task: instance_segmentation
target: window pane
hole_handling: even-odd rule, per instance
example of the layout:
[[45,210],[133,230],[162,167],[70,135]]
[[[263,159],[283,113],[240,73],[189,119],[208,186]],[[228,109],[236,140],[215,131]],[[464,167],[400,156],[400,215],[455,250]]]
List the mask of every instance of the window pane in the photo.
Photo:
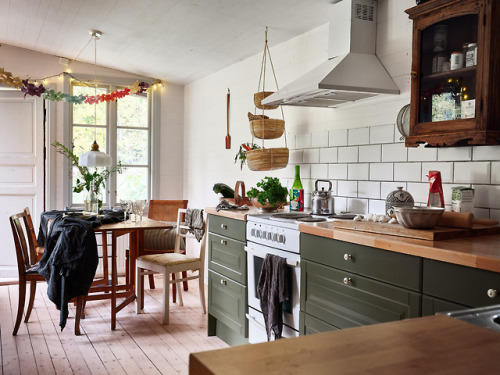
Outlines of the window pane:
[[147,176],[149,170],[145,167],[126,167],[122,174],[117,174],[117,194],[116,201],[125,200],[132,200],[147,199],[148,180]]
[[148,100],[147,96],[129,95],[117,101],[117,118],[119,127],[142,127],[146,128],[148,125]]
[[73,126],[73,135],[74,153],[78,156],[85,152],[90,151],[94,139],[96,140],[99,146],[99,150],[106,153],[106,143],[105,139],[106,129],[102,128],[89,127]]
[[[80,104],[73,104],[73,124],[83,124],[94,125],[94,105],[84,103]],[[96,125],[106,125],[106,102],[103,102],[96,105],[97,117]],[[73,95],[81,95],[79,94],[94,96],[95,92],[93,87],[83,86],[73,86]],[[106,93],[106,89],[102,88],[97,88],[97,93],[98,95]]]
[[146,165],[148,162],[148,130],[124,129],[117,129],[117,156],[119,161],[120,161],[125,165]]
[[[72,192],[72,200],[73,204],[83,204],[84,200],[85,199],[87,195],[87,191],[84,189],[82,192],[78,193]],[[73,192],[73,188],[76,184],[76,182],[77,178],[81,180],[82,180],[82,176],[80,174],[77,167],[73,167],[72,176],[73,174],[72,190]]]

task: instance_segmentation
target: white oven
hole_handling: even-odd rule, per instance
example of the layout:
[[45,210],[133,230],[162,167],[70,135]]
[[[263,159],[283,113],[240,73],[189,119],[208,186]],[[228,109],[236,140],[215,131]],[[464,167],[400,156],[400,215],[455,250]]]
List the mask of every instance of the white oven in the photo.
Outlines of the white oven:
[[[300,256],[298,252],[299,238],[300,234],[296,228],[284,228],[277,222],[278,226],[262,222],[261,216],[259,222],[255,222],[249,217],[247,224],[247,245],[245,249],[247,253],[247,275],[248,307],[247,318],[249,322],[249,343],[267,342],[267,337],[264,320],[260,305],[260,301],[257,297],[257,288],[262,267],[266,254],[277,255],[286,259],[289,284],[289,292],[290,300],[283,303],[283,328],[282,337],[289,338],[299,336],[300,288]],[[269,246],[279,241],[281,249]],[[292,251],[287,251],[288,247]],[[264,242],[264,244],[256,242]]]

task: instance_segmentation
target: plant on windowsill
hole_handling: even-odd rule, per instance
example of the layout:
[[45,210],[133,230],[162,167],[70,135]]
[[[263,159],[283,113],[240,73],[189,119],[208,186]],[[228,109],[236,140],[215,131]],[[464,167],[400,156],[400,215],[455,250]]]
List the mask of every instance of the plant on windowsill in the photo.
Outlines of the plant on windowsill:
[[[52,144],[55,147],[57,152],[68,158],[72,165],[78,169],[80,176],[76,178],[76,184],[73,188],[73,192],[78,193],[86,190],[89,196],[92,193],[99,197],[100,195],[101,187],[105,189],[105,182],[112,173],[122,173],[123,169],[121,162],[107,169],[108,168],[95,168],[91,171],[88,167],[78,165],[79,158],[73,152],[74,144],[69,148],[57,141]],[[98,200],[98,207],[101,208],[102,204],[102,198]]]

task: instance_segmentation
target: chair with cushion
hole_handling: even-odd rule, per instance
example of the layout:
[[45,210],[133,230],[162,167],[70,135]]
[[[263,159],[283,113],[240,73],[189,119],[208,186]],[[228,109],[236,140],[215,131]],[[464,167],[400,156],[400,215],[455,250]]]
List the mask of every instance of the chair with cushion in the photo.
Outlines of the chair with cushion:
[[[144,250],[141,255],[161,254],[174,252],[175,238],[176,229],[155,229],[145,231],[144,236]],[[148,218],[155,220],[173,222],[177,221],[178,209],[187,209],[188,200],[151,200],[149,205]],[[149,275],[149,284],[151,289],[154,289],[154,279],[153,275]],[[175,303],[176,293],[176,283],[173,286],[173,297]],[[184,281],[183,285],[186,292],[188,289],[188,283]],[[185,252],[184,248],[184,244],[181,244],[181,252]],[[186,277],[185,273],[182,277]]]
[[[46,281],[38,272],[38,268],[36,248],[36,242],[33,241],[33,235],[31,231],[33,224],[27,207],[23,212],[10,216],[10,222],[16,251],[18,267],[19,283],[19,291],[18,308],[16,320],[13,332],[14,337],[17,334],[21,321],[24,310],[26,295],[26,284],[30,282],[30,294],[28,306],[25,316],[25,323],[28,322],[33,307],[36,290],[36,285],[37,281]],[[80,335],[80,321],[86,296],[81,296],[77,298],[77,310],[75,322],[75,334]]]
[[[143,276],[153,273],[159,273],[163,274],[163,302],[164,306],[163,319],[163,324],[169,324],[169,288],[170,284],[174,284],[194,279],[199,279],[199,285],[200,301],[204,313],[206,314],[204,286],[204,266],[205,262],[206,232],[206,223],[205,221],[204,233],[201,241],[199,257],[185,255],[180,253],[180,243],[183,238],[190,236],[187,231],[190,227],[182,222],[183,215],[186,213],[187,209],[179,209],[178,213],[174,253],[155,254],[143,255],[137,258],[136,263],[136,292],[137,296],[136,305],[136,313],[142,312],[143,304],[143,293],[144,287],[143,280]],[[186,276],[173,278],[171,280],[170,275],[182,273],[180,272],[186,272]],[[182,288],[179,288],[179,303],[183,307],[182,292]],[[191,276],[187,277],[187,271],[193,271],[198,273]]]

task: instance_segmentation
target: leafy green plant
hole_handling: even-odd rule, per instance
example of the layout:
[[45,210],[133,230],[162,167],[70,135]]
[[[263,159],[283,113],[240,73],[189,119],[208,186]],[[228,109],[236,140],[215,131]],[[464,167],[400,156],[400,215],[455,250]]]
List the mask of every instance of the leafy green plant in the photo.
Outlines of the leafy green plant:
[[260,190],[254,187],[247,192],[247,196],[250,198],[256,198],[259,203],[263,205],[267,203],[272,205],[281,203],[285,203],[287,200],[288,191],[287,188],[282,186],[278,178],[266,177],[256,184]]
[[98,170],[97,168],[92,172],[86,167],[78,165],[78,161],[79,159],[73,151],[73,143],[70,149],[56,140],[52,145],[55,147],[57,152],[67,157],[70,161],[73,167],[77,168],[81,176],[80,178],[76,177],[76,184],[73,188],[73,192],[78,193],[82,192],[84,189],[90,192],[92,182],[96,191],[99,191],[101,186],[105,188],[105,182],[112,173],[122,173],[123,169],[121,162],[109,169]]
[[246,152],[251,150],[260,149],[261,147],[256,144],[247,142],[240,145],[239,149],[235,157],[235,164],[239,159],[240,163],[240,167],[242,171],[243,166],[246,162]]

